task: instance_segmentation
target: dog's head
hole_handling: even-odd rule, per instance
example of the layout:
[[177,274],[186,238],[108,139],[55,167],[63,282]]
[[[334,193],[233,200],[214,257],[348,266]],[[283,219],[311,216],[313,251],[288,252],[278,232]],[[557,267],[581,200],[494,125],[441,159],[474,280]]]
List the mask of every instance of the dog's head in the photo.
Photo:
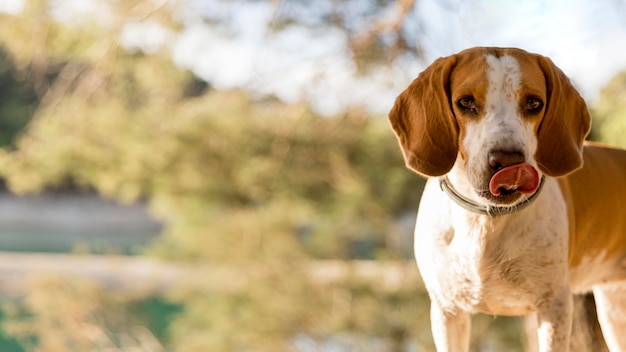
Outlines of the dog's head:
[[471,197],[498,204],[513,204],[536,191],[541,174],[555,177],[566,175],[582,166],[582,145],[590,127],[590,117],[584,101],[565,75],[550,59],[518,49],[477,47],[437,60],[420,74],[397,99],[389,115],[391,125],[399,141],[408,167],[420,174],[427,176],[455,175],[466,184],[458,185],[471,193]]

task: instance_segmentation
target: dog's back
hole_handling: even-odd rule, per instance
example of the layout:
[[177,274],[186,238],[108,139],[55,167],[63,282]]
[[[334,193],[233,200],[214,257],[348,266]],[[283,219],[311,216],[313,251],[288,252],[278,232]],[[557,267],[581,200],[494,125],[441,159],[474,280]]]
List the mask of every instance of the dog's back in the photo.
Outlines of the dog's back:
[[[626,204],[626,151],[592,142],[586,142],[583,152],[584,164],[582,168],[559,180],[568,208],[570,227],[570,235],[569,262],[572,269],[588,264],[591,258],[615,262],[617,271],[621,271],[621,275],[626,276]],[[577,280],[584,287],[573,287],[573,291],[590,289],[584,286],[585,279],[573,277],[574,284]],[[575,272],[583,273],[588,270],[576,270]]]

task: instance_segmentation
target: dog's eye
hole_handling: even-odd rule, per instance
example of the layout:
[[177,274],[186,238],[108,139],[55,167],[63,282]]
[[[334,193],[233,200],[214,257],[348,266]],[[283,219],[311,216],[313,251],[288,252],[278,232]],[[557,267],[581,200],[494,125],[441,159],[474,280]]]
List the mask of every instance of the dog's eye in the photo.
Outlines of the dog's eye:
[[462,109],[475,114],[477,110],[476,104],[474,98],[470,96],[464,96],[457,100],[457,103],[458,107]]
[[528,97],[526,103],[525,108],[528,112],[532,113],[536,113],[540,111],[541,110],[543,106],[543,102],[538,98],[534,97]]

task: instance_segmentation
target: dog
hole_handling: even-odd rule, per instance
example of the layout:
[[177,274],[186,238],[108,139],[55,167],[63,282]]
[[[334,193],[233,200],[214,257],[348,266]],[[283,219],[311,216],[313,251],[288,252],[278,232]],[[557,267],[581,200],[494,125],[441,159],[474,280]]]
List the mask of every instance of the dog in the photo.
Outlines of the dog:
[[592,291],[597,304],[598,318],[610,351],[626,351],[626,181],[626,150],[584,141],[590,129],[590,115],[583,99],[567,77],[549,58],[514,48],[476,47],[437,60],[424,70],[397,98],[389,114],[390,124],[399,142],[407,167],[428,178],[419,207],[415,230],[415,253],[418,266],[431,300],[431,327],[437,351],[469,351],[470,313],[513,316],[534,314],[538,320],[537,337],[540,351],[568,351],[571,331],[573,294]]

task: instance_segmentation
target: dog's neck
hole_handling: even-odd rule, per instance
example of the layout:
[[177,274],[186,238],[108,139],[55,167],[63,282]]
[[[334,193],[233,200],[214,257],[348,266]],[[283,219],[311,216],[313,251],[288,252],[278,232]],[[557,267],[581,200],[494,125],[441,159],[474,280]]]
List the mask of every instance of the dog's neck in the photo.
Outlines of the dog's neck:
[[542,176],[539,186],[535,193],[521,202],[510,206],[500,206],[488,204],[482,204],[471,199],[465,196],[455,189],[447,176],[444,176],[439,179],[441,190],[447,194],[449,198],[453,200],[458,205],[468,211],[482,215],[486,215],[492,218],[504,215],[509,215],[517,212],[529,206],[537,197],[540,193],[545,181],[545,176]]

